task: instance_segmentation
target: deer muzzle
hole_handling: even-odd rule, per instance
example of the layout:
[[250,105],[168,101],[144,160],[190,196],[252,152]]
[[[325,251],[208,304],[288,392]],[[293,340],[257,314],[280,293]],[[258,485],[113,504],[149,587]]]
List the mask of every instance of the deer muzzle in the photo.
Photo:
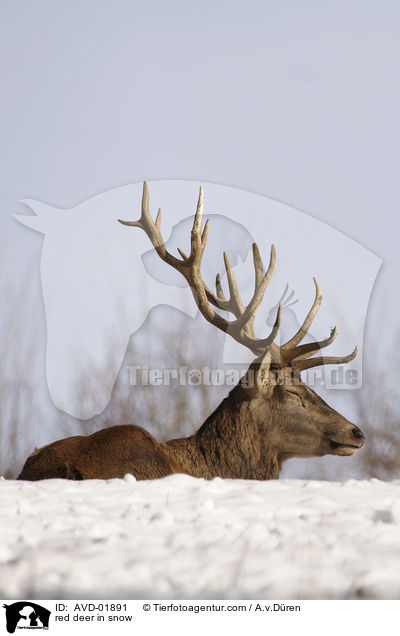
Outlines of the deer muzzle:
[[361,430],[356,426],[354,426],[348,435],[342,439],[337,436],[330,439],[331,454],[343,456],[348,456],[353,454],[357,450],[363,446],[365,439],[365,437]]

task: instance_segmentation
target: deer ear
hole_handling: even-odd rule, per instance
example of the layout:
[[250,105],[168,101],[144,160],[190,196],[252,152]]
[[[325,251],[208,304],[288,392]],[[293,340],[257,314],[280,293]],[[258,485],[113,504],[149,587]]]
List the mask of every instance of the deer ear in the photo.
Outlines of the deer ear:
[[268,348],[264,353],[252,362],[248,370],[241,380],[241,386],[248,391],[253,398],[262,388],[271,384],[270,363],[271,365],[271,353]]
[[44,234],[55,221],[56,223],[62,210],[36,200],[30,199],[24,199],[20,201],[28,206],[37,216],[33,216],[14,214],[13,216],[17,221],[24,225]]

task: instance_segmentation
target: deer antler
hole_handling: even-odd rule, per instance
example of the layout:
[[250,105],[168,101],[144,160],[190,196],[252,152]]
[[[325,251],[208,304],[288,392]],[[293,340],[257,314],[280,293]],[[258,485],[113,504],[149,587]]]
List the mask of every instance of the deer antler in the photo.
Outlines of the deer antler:
[[[145,231],[161,259],[182,274],[187,281],[192,291],[196,303],[200,311],[206,320],[221,330],[230,334],[236,341],[252,350],[256,355],[260,354],[273,343],[279,328],[281,313],[280,307],[277,311],[276,321],[268,337],[261,339],[255,337],[253,328],[254,314],[261,302],[276,265],[275,249],[272,245],[270,263],[268,269],[264,272],[257,246],[253,244],[253,253],[255,272],[255,289],[249,304],[245,307],[242,302],[235,278],[228,257],[224,253],[224,258],[230,295],[228,300],[224,296],[219,275],[216,280],[216,295],[209,289],[202,279],[200,269],[209,229],[209,219],[202,230],[202,223],[204,208],[204,192],[201,186],[191,234],[191,247],[189,256],[178,248],[181,259],[174,256],[167,251],[160,229],[161,221],[161,210],[159,209],[155,222],[152,218],[149,209],[149,197],[147,183],[144,181],[143,190],[141,218],[137,221],[127,221],[119,220],[123,225],[138,227]],[[235,320],[228,320],[216,312],[214,307],[223,311],[228,311],[235,316]]]
[[[322,348],[328,346],[335,338],[337,334],[336,326],[332,331],[330,336],[323,341],[298,345],[308,331],[321,303],[322,295],[319,285],[314,277],[316,293],[314,302],[302,325],[296,334],[286,343],[280,347],[273,342],[278,332],[281,318],[281,304],[279,304],[275,322],[269,335],[264,338],[257,338],[254,332],[254,321],[256,312],[261,303],[276,266],[276,253],[274,245],[271,246],[270,261],[266,272],[264,269],[257,244],[253,243],[253,261],[255,273],[255,280],[253,296],[247,306],[243,304],[231,264],[225,252],[224,261],[230,298],[226,298],[222,288],[220,274],[216,276],[215,294],[208,288],[201,276],[201,261],[206,245],[209,229],[209,220],[202,226],[204,207],[204,192],[201,186],[191,234],[190,254],[186,255],[182,250],[178,248],[180,259],[167,252],[161,232],[161,209],[159,209],[154,222],[149,209],[149,196],[147,182],[143,183],[141,218],[137,221],[118,221],[124,225],[138,227],[145,231],[161,259],[182,274],[191,288],[196,304],[206,320],[224,332],[228,333],[239,343],[247,347],[257,356],[263,356],[268,349],[273,363],[302,370],[318,365],[334,363],[338,364],[352,360],[357,353],[357,346],[351,355],[343,357],[309,358]],[[234,320],[228,320],[216,312],[214,308],[228,312],[234,316]]]

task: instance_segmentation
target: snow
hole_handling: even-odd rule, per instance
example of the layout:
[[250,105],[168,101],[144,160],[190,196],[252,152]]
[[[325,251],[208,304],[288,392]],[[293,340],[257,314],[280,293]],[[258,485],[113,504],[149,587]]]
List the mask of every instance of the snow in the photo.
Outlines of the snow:
[[294,480],[288,479],[264,482],[216,479],[207,481],[183,475],[173,475],[160,480],[138,482],[129,474],[123,479],[79,481],[49,480],[38,482],[0,480],[0,598],[177,598],[264,598],[283,599],[400,598],[400,481],[382,482],[377,480],[338,482]]

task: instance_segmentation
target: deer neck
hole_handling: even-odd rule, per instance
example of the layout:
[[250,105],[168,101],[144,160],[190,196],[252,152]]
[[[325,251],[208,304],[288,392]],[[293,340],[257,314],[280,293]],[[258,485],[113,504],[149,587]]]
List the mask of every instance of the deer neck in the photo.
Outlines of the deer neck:
[[268,421],[272,422],[272,410],[264,400],[262,411],[256,402],[249,399],[241,387],[237,386],[207,419],[195,435],[187,438],[171,440],[163,444],[164,449],[181,471],[194,476],[209,479],[216,477],[236,479],[257,479],[261,480],[278,478],[280,470],[280,462],[278,458],[278,450],[271,441],[271,445],[265,444],[268,436]]

